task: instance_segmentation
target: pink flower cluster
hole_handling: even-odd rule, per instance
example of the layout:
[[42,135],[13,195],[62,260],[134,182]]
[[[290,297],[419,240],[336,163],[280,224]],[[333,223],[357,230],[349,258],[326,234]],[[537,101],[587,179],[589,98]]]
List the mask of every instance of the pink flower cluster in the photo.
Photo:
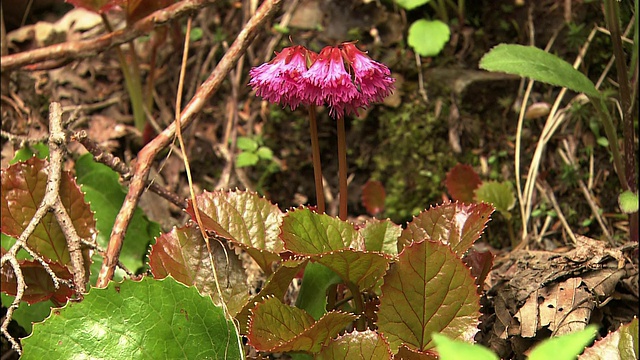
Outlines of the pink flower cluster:
[[386,66],[373,60],[351,43],[344,43],[338,46],[327,46],[317,54],[300,45],[285,48],[271,61],[254,68],[250,72],[251,79],[249,84],[255,90],[257,95],[272,103],[279,103],[285,106],[289,105],[292,110],[301,105],[318,105],[327,104],[330,108],[330,115],[336,118],[352,113],[357,114],[358,108],[365,108],[372,102],[380,102],[394,90],[394,80],[390,75],[390,71]]

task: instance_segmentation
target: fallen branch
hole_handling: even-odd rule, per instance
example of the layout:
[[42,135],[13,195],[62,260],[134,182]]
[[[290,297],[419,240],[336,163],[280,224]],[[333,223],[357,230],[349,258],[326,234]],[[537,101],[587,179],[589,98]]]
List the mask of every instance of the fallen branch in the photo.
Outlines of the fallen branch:
[[62,126],[62,109],[59,103],[53,102],[50,106],[49,122],[50,132],[48,142],[50,154],[49,158],[48,173],[45,194],[34,215],[15,243],[0,260],[0,268],[8,262],[13,270],[17,283],[17,289],[15,299],[8,309],[1,327],[0,331],[10,342],[14,350],[21,354],[19,343],[9,335],[7,328],[14,312],[18,307],[24,295],[26,284],[16,256],[20,249],[24,249],[37,261],[42,265],[53,280],[54,286],[57,290],[62,280],[58,278],[44,259],[34,251],[28,247],[27,241],[43,218],[49,211],[53,211],[55,217],[66,239],[69,252],[74,279],[75,288],[78,294],[86,293],[86,273],[81,249],[82,241],[78,235],[60,197],[59,192],[65,153],[66,135]]
[[132,26],[106,34],[94,39],[66,42],[15,54],[2,56],[0,63],[0,70],[3,72],[16,69],[28,65],[35,64],[54,59],[56,64],[60,63],[64,64],[67,59],[73,59],[91,57],[111,48],[130,41],[138,37],[149,34],[153,28],[161,26],[175,19],[196,11],[214,2],[207,0],[185,0],[168,7],[158,10],[138,21]]
[[[99,274],[96,287],[106,287],[109,281],[113,276],[126,232],[143,190],[150,170],[150,165],[156,155],[172,141],[176,133],[176,122],[174,122],[144,147],[139,153],[133,169],[133,175],[127,195],[114,224],[108,246],[105,260]],[[192,99],[185,107],[180,116],[181,129],[189,126],[206,102],[220,86],[240,57],[244,53],[262,25],[275,11],[282,0],[265,0],[257,10],[255,14],[246,24],[207,80],[202,84]]]

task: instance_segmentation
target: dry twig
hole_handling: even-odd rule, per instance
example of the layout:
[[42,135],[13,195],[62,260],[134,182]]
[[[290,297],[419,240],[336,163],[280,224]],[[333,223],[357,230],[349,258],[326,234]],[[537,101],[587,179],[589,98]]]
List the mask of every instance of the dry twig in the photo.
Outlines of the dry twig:
[[62,126],[62,109],[59,103],[53,102],[50,106],[50,133],[48,142],[50,155],[45,195],[31,220],[15,243],[0,260],[0,267],[8,262],[14,272],[17,283],[17,290],[15,299],[9,307],[0,331],[11,343],[14,350],[21,354],[20,344],[8,334],[7,328],[14,312],[18,307],[24,295],[26,284],[16,256],[20,248],[24,249],[37,261],[43,266],[54,282],[54,286],[57,290],[62,280],[58,278],[44,259],[34,251],[28,247],[27,240],[32,234],[42,219],[49,211],[53,211],[55,217],[67,241],[74,279],[74,284],[78,294],[86,293],[86,275],[81,247],[82,241],[78,235],[68,214],[60,198],[59,191],[65,152],[66,136]]

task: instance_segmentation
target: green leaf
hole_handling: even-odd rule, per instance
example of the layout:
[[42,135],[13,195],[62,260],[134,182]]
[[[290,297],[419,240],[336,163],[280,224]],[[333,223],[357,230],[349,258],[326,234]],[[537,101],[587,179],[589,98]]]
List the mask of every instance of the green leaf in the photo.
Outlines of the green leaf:
[[608,334],[606,337],[598,341],[592,346],[586,349],[583,354],[578,357],[579,360],[607,360],[611,359],[630,360],[638,359],[640,355],[638,318],[636,317],[629,324],[624,324],[617,330]]
[[[50,314],[51,308],[56,306],[50,301],[45,301],[43,302],[39,302],[31,305],[26,303],[21,303],[19,307],[13,312],[13,318],[19,325],[25,329],[28,336],[32,331],[33,323],[40,322],[44,320]],[[2,293],[1,295],[2,302],[2,306],[7,307],[11,305],[15,297]]]
[[[177,281],[189,286],[196,286],[201,293],[211,296],[216,305],[221,305],[206,244],[199,231],[193,226],[179,228],[175,228],[170,232],[158,237],[150,252],[149,263],[154,278],[159,279],[171,276]],[[235,316],[247,302],[249,297],[249,288],[246,274],[240,260],[232,250],[223,248],[223,244],[213,239],[210,244],[218,282],[222,291],[222,298],[227,305],[230,315]]]
[[365,223],[363,227],[358,230],[364,239],[366,251],[377,251],[392,255],[397,255],[398,251],[397,243],[402,231],[402,227],[388,220],[381,220],[373,219]]
[[445,183],[447,190],[453,199],[465,203],[470,203],[474,201],[474,192],[482,183],[481,179],[471,166],[464,164],[458,164],[447,173]]
[[[11,246],[13,246],[17,240],[14,238],[7,235],[3,233],[1,233],[1,247],[7,250],[11,248]],[[34,258],[25,250],[21,248],[16,255],[17,260],[29,260]]]
[[419,241],[426,237],[432,240],[441,242],[449,245],[458,256],[462,256],[471,245],[479,238],[487,223],[493,210],[492,206],[486,203],[476,204],[448,203],[428,209],[422,212],[409,223],[406,229],[404,229],[398,243],[404,246],[412,241]]
[[284,242],[285,248],[297,254],[310,255],[323,254],[331,251],[349,248],[360,250],[364,250],[364,240],[351,223],[339,219],[325,214],[318,214],[306,208],[289,211],[283,219],[281,237]]
[[270,148],[263,146],[261,146],[257,151],[256,153],[259,158],[263,160],[272,160],[273,158],[273,152]]
[[528,360],[541,360],[545,359],[564,360],[571,360],[576,358],[593,340],[597,333],[597,326],[593,325],[589,325],[583,330],[557,337],[549,338],[533,348],[528,356]]
[[[95,214],[98,232],[97,241],[100,246],[107,247],[113,226],[117,215],[125,199],[126,192],[119,181],[119,175],[114,171],[105,165],[95,162],[90,154],[85,154],[76,160],[75,168],[78,179],[86,198]],[[129,270],[135,272],[143,266],[143,261],[149,245],[162,231],[159,224],[148,219],[141,209],[137,208],[128,227],[119,259]]]
[[475,192],[475,198],[476,202],[485,202],[491,204],[509,220],[510,216],[509,211],[515,206],[516,200],[512,186],[509,182],[488,181],[483,183]]
[[395,0],[396,3],[401,7],[407,10],[411,10],[418,7],[428,3],[431,1],[429,0]]
[[479,300],[473,278],[469,270],[447,245],[431,241],[411,242],[400,254],[397,263],[393,264],[384,279],[378,314],[378,328],[388,340],[392,351],[397,351],[400,346],[405,344],[411,349],[423,352],[434,347],[431,334],[435,332],[468,342],[472,342],[477,330],[479,315]]
[[[219,236],[229,240],[246,250],[258,264],[264,272],[268,274],[272,273],[271,264],[280,260],[279,252],[283,251],[283,241],[278,237],[283,215],[278,207],[256,193],[240,191],[216,191],[214,192],[205,192],[197,197],[197,202],[204,228]],[[186,210],[194,220],[193,206],[190,201]]]
[[381,182],[373,180],[368,180],[363,187],[362,190],[361,200],[367,211],[371,216],[376,216],[384,211],[386,195],[384,187]]
[[326,313],[327,299],[326,295],[329,288],[334,285],[342,282],[342,280],[335,272],[323,265],[318,263],[309,263],[305,269],[299,294],[296,300],[296,306],[306,311],[316,320],[320,318]]
[[605,137],[598,137],[597,139],[597,143],[601,146],[607,148],[609,147],[609,140]]
[[618,201],[620,208],[624,213],[629,214],[634,213],[638,211],[639,202],[638,195],[634,193],[629,190],[626,190],[619,195]]
[[48,158],[49,154],[49,149],[47,144],[41,143],[36,143],[31,145],[27,144],[23,147],[17,151],[14,157],[10,162],[11,165],[21,161],[25,161],[29,159],[34,156],[40,159],[44,160]]
[[256,303],[261,302],[270,297],[274,297],[278,299],[283,300],[291,282],[294,278],[307,264],[307,260],[296,259],[294,260],[287,260],[282,262],[277,270],[269,277],[259,293],[246,303],[242,309],[235,317],[239,324],[241,334],[246,334],[248,330],[248,322],[250,314],[250,310]]
[[439,20],[430,20],[420,19],[413,23],[409,29],[407,42],[419,55],[426,57],[432,57],[437,55],[441,52],[445,45],[449,41],[450,35],[450,30],[448,25]]
[[321,351],[316,357],[316,359],[323,360],[349,360],[353,359],[368,360],[374,359],[379,360],[391,359],[392,355],[390,351],[389,346],[383,336],[376,332],[369,330],[361,332],[354,331],[339,337],[331,342],[325,347]]
[[499,360],[498,356],[486,347],[461,341],[452,340],[445,336],[440,334],[434,333],[432,336],[441,360],[466,360],[470,359],[479,360]]
[[343,249],[312,257],[313,260],[329,268],[341,277],[345,282],[349,282],[356,285],[362,292],[372,288],[384,274],[388,266],[390,259],[379,253],[358,251],[350,249]]
[[528,46],[509,44],[500,44],[489,51],[480,61],[479,67],[488,71],[509,73],[533,79],[533,80],[567,88],[594,97],[599,97],[600,95],[593,82],[567,62],[554,55],[532,46]]
[[203,37],[203,31],[201,27],[194,27],[191,29],[190,36],[190,41],[192,42],[196,42],[202,39]]
[[52,315],[42,323],[35,324],[32,335],[23,340],[23,359],[69,359],[73,358],[124,359],[186,359],[223,358],[240,359],[240,344],[232,323],[226,320],[222,309],[214,305],[209,297],[200,295],[195,287],[187,287],[170,278],[157,280],[147,277],[139,282],[128,280],[121,283],[112,282],[104,289],[92,288],[81,303],[69,302],[64,308],[52,310]]
[[[1,193],[0,224],[2,233],[17,238],[32,219],[45,194],[47,177],[45,170],[46,161],[33,157],[26,161],[17,163],[2,171],[1,178]],[[55,218],[53,213],[48,213],[43,218],[33,233],[27,240],[29,247],[47,259],[60,263],[71,268],[71,262],[65,236]],[[68,171],[63,171],[61,178],[59,196],[68,214],[79,237],[86,239],[91,239],[95,233],[95,221],[89,205],[85,203],[83,194]],[[85,265],[89,264],[88,252],[85,258]]]
[[236,143],[236,147],[241,150],[244,151],[250,152],[254,152],[258,149],[259,145],[257,141],[253,139],[248,137],[241,136],[237,138]]
[[316,322],[308,313],[301,309],[283,304],[279,299],[269,298],[255,307],[250,318],[248,338],[250,344],[260,351],[278,352],[293,351],[302,351],[312,353],[316,353],[342,330],[356,319],[355,315],[335,311],[328,313]]
[[257,164],[259,160],[259,158],[257,154],[249,152],[242,152],[237,155],[236,160],[236,167],[244,167],[253,166]]

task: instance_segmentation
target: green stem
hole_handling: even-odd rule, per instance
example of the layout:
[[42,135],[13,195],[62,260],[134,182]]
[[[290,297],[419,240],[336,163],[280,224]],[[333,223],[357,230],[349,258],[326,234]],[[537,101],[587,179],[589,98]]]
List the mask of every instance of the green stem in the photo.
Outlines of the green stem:
[[[115,48],[125,80],[126,87],[129,94],[133,113],[135,126],[140,132],[144,132],[144,127],[146,123],[146,116],[144,111],[144,107],[141,80],[137,59],[133,45],[133,41],[129,41],[131,56],[132,67],[128,66],[125,56],[120,47],[116,46]],[[101,14],[102,19],[105,27],[109,32],[114,32],[105,14]]]
[[615,169],[619,179],[622,189],[626,191],[629,187],[625,177],[625,169],[621,154],[619,149],[617,133],[610,113],[605,104],[604,99],[600,98],[590,97],[590,100],[594,106],[598,115],[602,122],[609,143],[610,149],[612,153]]
[[347,169],[346,146],[346,137],[344,117],[339,117],[337,120],[338,150],[339,174],[339,218],[345,222],[347,219],[347,204],[348,200]]
[[[623,48],[619,20],[620,18],[618,1],[614,0],[605,0],[605,19],[611,36],[619,86],[619,93],[622,112],[623,141],[624,143],[626,188],[623,183],[623,189],[630,189],[634,194],[637,190],[636,170],[637,162],[637,158],[635,146],[635,133],[633,121],[634,116],[631,85],[626,62],[627,58]],[[638,211],[630,215],[630,233],[632,241],[638,241]],[[637,48],[638,44],[636,42],[633,46]]]
[[358,286],[350,282],[345,282],[352,295],[354,302],[356,313],[358,315],[358,319],[356,321],[356,329],[359,331],[363,331],[366,329],[366,325],[364,313],[364,302]]
[[322,180],[322,175],[319,143],[317,126],[315,105],[310,105],[309,108],[310,128],[310,132],[312,148],[312,155],[314,171],[315,187],[318,213],[325,213],[325,204]]

